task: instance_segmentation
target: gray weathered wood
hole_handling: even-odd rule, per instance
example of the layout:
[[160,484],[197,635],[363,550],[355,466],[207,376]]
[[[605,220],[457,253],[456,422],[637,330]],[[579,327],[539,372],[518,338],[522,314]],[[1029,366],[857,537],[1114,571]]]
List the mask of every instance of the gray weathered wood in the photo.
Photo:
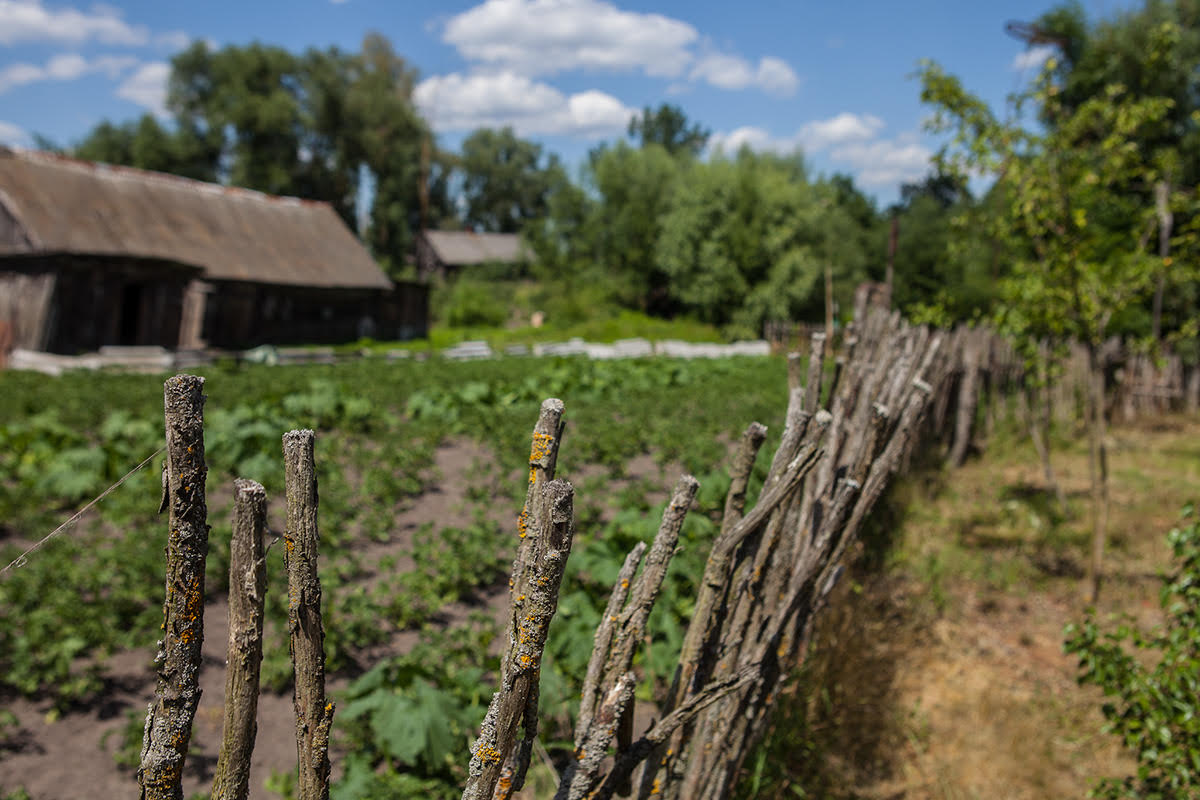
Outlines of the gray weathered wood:
[[283,435],[287,508],[287,523],[284,537],[286,566],[288,571],[290,645],[295,677],[294,695],[298,764],[297,800],[328,800],[330,763],[328,752],[334,706],[325,696],[324,632],[321,611],[321,586],[318,574],[318,550],[320,537],[318,523],[318,491],[314,457],[315,435],[312,430],[293,430]]
[[[504,662],[507,667],[500,686],[493,696],[472,752],[463,800],[487,800],[497,794],[508,797],[513,786],[498,787],[503,766],[518,745],[518,729],[525,725],[525,739],[531,741],[536,734],[536,706],[530,710],[531,701],[536,704],[541,662],[548,629],[557,607],[559,588],[573,539],[573,489],[567,481],[553,480],[545,484],[534,515],[539,527],[527,533],[535,537],[528,560],[523,565],[528,575],[514,577],[514,586],[528,586],[528,593],[513,598],[515,626],[510,632],[509,646]],[[518,772],[514,768],[512,781]]]
[[163,634],[156,659],[158,680],[154,698],[150,703],[145,723],[138,777],[142,800],[178,800],[183,797],[181,779],[191,734],[191,727],[201,693],[199,678],[202,645],[205,566],[208,544],[203,409],[203,378],[180,374],[165,381],[164,392],[169,511]]
[[263,610],[267,586],[264,541],[267,524],[267,497],[262,485],[250,480],[238,479],[234,483],[235,494],[233,528],[230,553],[229,602],[229,637],[226,672],[223,735],[212,791],[212,800],[244,800],[248,796],[251,758],[257,731],[257,713],[263,629]]

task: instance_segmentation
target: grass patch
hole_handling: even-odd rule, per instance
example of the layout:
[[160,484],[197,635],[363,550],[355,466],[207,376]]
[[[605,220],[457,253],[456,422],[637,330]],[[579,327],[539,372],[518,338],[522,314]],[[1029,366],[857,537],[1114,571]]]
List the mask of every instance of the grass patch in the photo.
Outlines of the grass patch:
[[[1114,738],[1102,733],[1101,691],[1076,685],[1076,660],[1063,652],[1063,627],[1082,618],[1091,537],[1086,439],[1072,430],[1054,435],[1053,463],[1070,503],[1065,516],[1042,479],[1040,464],[1029,440],[1009,429],[988,444],[983,455],[954,472],[918,470],[894,484],[869,523],[854,579],[819,626],[814,649],[795,692],[779,705],[774,731],[748,766],[742,797],[907,798],[947,799],[995,796],[998,786],[1008,799],[1085,796],[1097,776],[1133,772],[1133,764]],[[1200,485],[1200,420],[1183,416],[1114,426],[1110,435],[1111,540],[1098,619],[1120,612],[1151,623],[1158,613],[1156,573],[1171,563],[1163,535]]]

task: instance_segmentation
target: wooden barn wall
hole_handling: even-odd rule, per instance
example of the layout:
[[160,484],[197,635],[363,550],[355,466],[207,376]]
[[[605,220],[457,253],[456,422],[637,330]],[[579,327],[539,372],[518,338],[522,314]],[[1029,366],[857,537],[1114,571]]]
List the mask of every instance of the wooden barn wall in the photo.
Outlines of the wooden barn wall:
[[419,277],[423,280],[427,280],[436,275],[445,278],[448,271],[446,265],[440,261],[434,249],[423,235],[417,235],[415,243],[415,258]]
[[131,259],[48,255],[44,256],[0,259],[0,275],[6,276],[10,285],[39,286],[45,299],[42,312],[22,313],[22,329],[41,331],[36,337],[27,333],[17,338],[16,346],[67,354],[92,351],[106,345],[154,345],[172,348],[177,347],[184,292],[190,277],[195,271],[161,262],[147,262]]
[[367,289],[331,289],[214,281],[206,298],[201,338],[209,347],[240,348],[263,344],[346,343],[365,337],[383,340],[420,338],[426,335],[428,327],[428,289],[421,284],[402,284],[391,292]]
[[8,326],[13,347],[34,350],[43,350],[48,336],[52,309],[51,301],[55,290],[56,274],[52,272],[32,273],[6,271],[0,264],[0,323]]

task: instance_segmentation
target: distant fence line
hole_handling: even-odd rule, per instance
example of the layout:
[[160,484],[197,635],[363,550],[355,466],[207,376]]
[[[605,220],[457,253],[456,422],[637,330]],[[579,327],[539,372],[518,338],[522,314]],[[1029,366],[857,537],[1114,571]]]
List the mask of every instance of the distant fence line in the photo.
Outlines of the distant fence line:
[[451,360],[490,359],[500,357],[533,357],[578,356],[598,360],[651,357],[696,358],[715,358],[731,356],[767,356],[773,351],[764,339],[729,343],[696,343],[679,340],[652,341],[638,337],[609,343],[595,343],[575,338],[564,342],[528,345],[516,344],[495,351],[486,341],[467,341],[434,353],[409,349],[342,351],[327,347],[293,347],[279,348],[267,345],[244,351],[181,350],[173,351],[158,347],[103,347],[98,352],[75,356],[16,349],[7,355],[7,368],[58,375],[71,370],[117,369],[149,373],[172,372],[204,366],[226,359],[271,365],[332,364],[374,358],[392,361],[427,358],[432,355]]

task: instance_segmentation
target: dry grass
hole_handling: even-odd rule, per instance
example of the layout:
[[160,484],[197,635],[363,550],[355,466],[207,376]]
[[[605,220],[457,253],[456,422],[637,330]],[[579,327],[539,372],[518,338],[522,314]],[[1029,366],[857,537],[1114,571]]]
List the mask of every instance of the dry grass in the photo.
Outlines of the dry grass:
[[[858,798],[1060,798],[1085,796],[1095,777],[1132,771],[1133,763],[1101,729],[1099,690],[1077,687],[1075,661],[1061,651],[1063,626],[1081,618],[1084,602],[1083,574],[1090,540],[1086,447],[1081,438],[1056,442],[1054,464],[1071,503],[1064,519],[1043,483],[1035,453],[1026,440],[998,436],[986,453],[953,474],[919,473],[896,487],[882,511],[853,581],[845,581],[822,627],[799,689],[779,710],[775,731],[743,788],[744,796]],[[1157,619],[1158,572],[1169,565],[1165,536],[1186,501],[1200,497],[1200,418],[1171,417],[1114,428],[1110,438],[1111,540],[1100,612],[1129,613],[1149,624]]]

